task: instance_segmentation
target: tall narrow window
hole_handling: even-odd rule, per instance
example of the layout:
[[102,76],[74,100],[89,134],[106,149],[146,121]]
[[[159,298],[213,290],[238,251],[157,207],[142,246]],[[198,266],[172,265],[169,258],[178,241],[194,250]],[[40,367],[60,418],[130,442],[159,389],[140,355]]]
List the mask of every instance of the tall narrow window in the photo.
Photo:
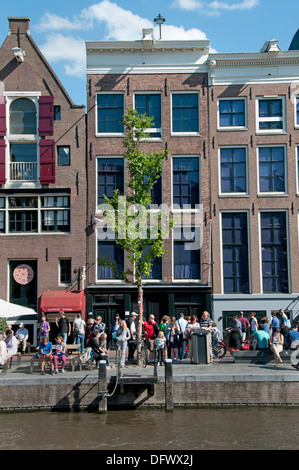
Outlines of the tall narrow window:
[[201,277],[201,253],[199,236],[200,238],[200,230],[196,227],[189,227],[178,228],[180,227],[174,229],[173,233],[174,241],[173,252],[174,250],[174,279],[178,280],[189,279],[199,280]]
[[37,134],[37,112],[35,103],[31,100],[26,98],[19,98],[12,102],[10,106],[10,134],[15,134],[19,135],[24,134]]
[[249,280],[248,257],[248,240],[247,217],[247,213],[222,213],[222,239],[223,261],[223,285],[224,293],[249,293]]
[[149,137],[154,138],[161,138],[162,134],[161,113],[161,94],[154,94],[150,93],[140,94],[139,93],[135,95],[135,107],[136,111],[140,114],[145,114],[150,117],[153,117],[152,127],[148,130]]
[[123,120],[124,110],[124,99],[123,94],[117,93],[98,93],[97,96],[97,133],[100,134],[110,133],[111,134],[123,134],[123,126],[121,122]]
[[261,147],[258,149],[259,155],[259,192],[286,192],[285,164],[285,147]]
[[105,203],[104,194],[110,199],[113,195],[113,191],[118,189],[122,194],[124,191],[124,162],[123,158],[105,158],[100,157],[98,160],[98,205]]
[[289,291],[288,278],[288,252],[287,239],[286,216],[286,212],[263,212],[260,214],[261,236],[262,276],[263,282],[263,293],[286,293]]
[[[98,240],[98,254],[97,273],[97,277],[99,280],[112,279],[118,279],[119,275],[123,272],[124,268],[124,251],[121,246],[117,244],[115,240],[104,239],[106,240]],[[117,270],[115,272],[108,264],[107,266],[106,260],[113,263],[117,266]]]
[[200,199],[199,188],[199,161],[198,157],[173,157],[173,204],[177,205],[182,209],[187,206],[194,209],[197,204],[199,204]]
[[70,285],[72,281],[72,260],[70,259],[60,259],[59,262],[59,283],[62,284],[66,285]]
[[221,182],[221,193],[247,193],[246,163],[246,148],[221,148],[220,151]]
[[172,133],[199,133],[199,97],[198,93],[172,93]]

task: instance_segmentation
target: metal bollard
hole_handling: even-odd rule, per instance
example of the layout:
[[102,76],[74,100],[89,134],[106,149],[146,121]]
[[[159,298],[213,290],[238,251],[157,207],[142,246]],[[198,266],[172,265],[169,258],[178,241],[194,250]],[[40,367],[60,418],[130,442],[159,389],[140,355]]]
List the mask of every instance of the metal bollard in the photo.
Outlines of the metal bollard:
[[166,411],[173,411],[174,408],[173,403],[173,375],[172,360],[168,358],[165,362],[165,407]]
[[107,376],[106,361],[102,359],[99,363],[98,385],[98,411],[101,412],[107,412]]

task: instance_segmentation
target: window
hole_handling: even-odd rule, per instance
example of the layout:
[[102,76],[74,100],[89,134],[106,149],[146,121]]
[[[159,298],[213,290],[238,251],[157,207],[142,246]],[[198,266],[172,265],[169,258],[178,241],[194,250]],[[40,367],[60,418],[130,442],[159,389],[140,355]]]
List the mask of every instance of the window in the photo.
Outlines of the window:
[[174,244],[173,248],[174,264],[174,279],[179,280],[190,279],[199,280],[201,277],[201,267],[200,234],[199,228],[195,227],[186,227],[174,227],[173,232]]
[[136,111],[140,114],[145,114],[150,117],[153,117],[152,127],[148,131],[149,137],[154,138],[162,138],[162,126],[161,121],[162,123],[161,112],[161,94],[155,94],[151,93],[141,94],[137,93],[139,94],[135,94],[135,107]]
[[37,144],[31,143],[11,143],[10,148],[10,181],[37,181],[37,155],[38,149]]
[[259,191],[264,193],[267,192],[286,192],[285,161],[285,147],[258,147],[259,163]]
[[58,146],[57,149],[58,161],[58,165],[61,166],[69,166],[70,164],[70,146]]
[[61,119],[61,106],[59,105],[54,105],[54,120],[56,121],[60,121]]
[[41,197],[41,229],[43,232],[47,232],[51,231],[56,232],[70,232],[70,198],[67,196],[51,196],[47,197]]
[[247,193],[247,180],[246,173],[247,169],[246,156],[246,149],[234,147],[235,148],[220,148],[220,160],[221,182],[221,193]]
[[223,287],[224,293],[249,293],[249,276],[248,253],[248,238],[247,217],[247,213],[222,213],[222,241],[223,263]]
[[0,198],[0,233],[7,233],[9,234],[35,232],[33,233],[56,232],[70,232],[70,196],[7,196]]
[[260,216],[261,234],[261,246],[262,268],[263,293],[286,293],[289,291],[288,280],[288,254],[287,239],[286,216],[286,212],[261,212]]
[[[149,276],[143,276],[143,279],[152,280],[161,280],[162,278],[162,257],[156,257],[153,261],[151,272],[150,272]],[[144,249],[144,253],[147,254],[148,254],[149,250],[149,246]]]
[[268,98],[265,97],[257,99],[258,114],[257,119],[257,130],[261,132],[280,132],[285,131],[285,111],[284,113],[285,102],[284,98]]
[[123,134],[123,124],[120,122],[123,120],[124,110],[124,99],[123,94],[106,93],[98,93],[97,96],[97,134]]
[[173,157],[173,204],[178,206],[182,209],[187,209],[187,205],[194,209],[199,202],[199,157]]
[[19,98],[12,102],[10,106],[10,121],[9,119],[10,126],[10,134],[15,134],[19,135],[28,134],[37,134],[37,112],[35,103],[31,100],[26,98]]
[[243,128],[246,126],[245,99],[219,99],[219,127],[223,128],[230,127],[228,128],[235,127]]
[[113,195],[113,191],[117,189],[122,193],[124,192],[124,162],[123,158],[104,158],[100,157],[98,160],[98,205],[105,203],[104,197],[104,193],[110,199]]
[[199,133],[199,93],[172,93],[172,133]]
[[297,95],[296,99],[296,103],[295,101],[296,104],[295,113],[295,126],[299,126],[299,98]]
[[[98,240],[97,269],[97,276],[98,280],[113,279],[118,279],[120,274],[124,271],[124,251],[122,247],[116,243],[114,234],[108,227],[107,232],[107,237],[102,239],[102,237]],[[106,260],[113,263],[118,267],[116,272],[109,266],[107,266]]]
[[70,259],[60,259],[59,262],[59,284],[70,285],[72,281],[72,260]]

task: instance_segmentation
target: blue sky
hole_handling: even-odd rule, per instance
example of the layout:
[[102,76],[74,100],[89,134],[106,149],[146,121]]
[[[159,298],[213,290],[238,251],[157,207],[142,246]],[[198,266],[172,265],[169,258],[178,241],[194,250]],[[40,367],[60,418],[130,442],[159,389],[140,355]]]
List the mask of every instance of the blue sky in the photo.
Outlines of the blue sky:
[[[258,52],[267,40],[278,39],[281,49],[287,50],[295,33],[299,27],[299,8],[297,0],[156,0],[83,0],[28,0],[10,0],[1,4],[0,29],[0,42],[2,43],[8,32],[7,16],[27,16],[31,18],[30,27],[31,35],[44,54],[73,100],[77,104],[86,104],[85,49],[84,40],[136,40],[141,38],[142,28],[155,27],[154,18],[160,13],[166,20],[162,28],[162,38],[167,39],[210,39],[212,48],[218,52]],[[154,35],[158,39],[158,29]]]

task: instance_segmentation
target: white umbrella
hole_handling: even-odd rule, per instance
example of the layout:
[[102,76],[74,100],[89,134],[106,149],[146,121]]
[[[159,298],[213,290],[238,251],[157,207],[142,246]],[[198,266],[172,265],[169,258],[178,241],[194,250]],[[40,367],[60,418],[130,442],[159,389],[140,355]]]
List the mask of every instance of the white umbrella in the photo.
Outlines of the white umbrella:
[[11,318],[30,315],[34,315],[37,316],[37,312],[30,308],[7,302],[1,299],[0,300],[0,318]]

